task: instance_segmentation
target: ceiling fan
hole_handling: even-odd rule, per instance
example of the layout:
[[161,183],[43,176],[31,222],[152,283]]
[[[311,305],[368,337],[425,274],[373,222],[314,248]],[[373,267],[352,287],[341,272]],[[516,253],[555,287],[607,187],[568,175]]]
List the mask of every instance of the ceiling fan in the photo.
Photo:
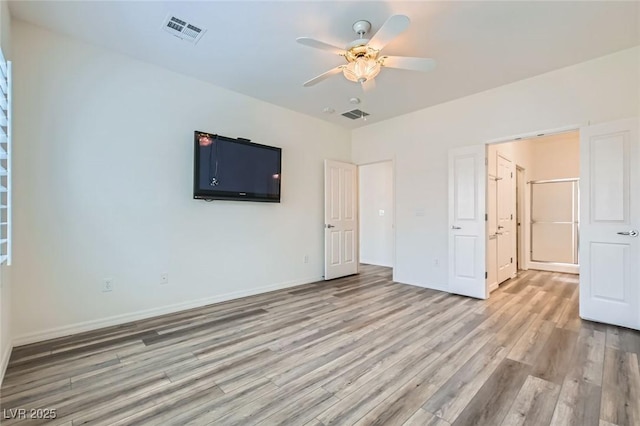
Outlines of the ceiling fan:
[[353,29],[359,38],[350,43],[343,49],[321,41],[306,37],[297,38],[297,42],[303,45],[331,52],[345,58],[347,63],[336,67],[304,83],[304,87],[312,86],[334,75],[341,73],[349,80],[361,84],[364,90],[370,90],[375,84],[374,78],[378,75],[382,67],[428,72],[435,68],[435,60],[428,58],[423,58],[379,55],[383,48],[395,38],[409,27],[410,19],[404,15],[396,15],[389,17],[376,34],[370,39],[364,38],[371,28],[370,22],[363,20],[358,21],[353,24]]

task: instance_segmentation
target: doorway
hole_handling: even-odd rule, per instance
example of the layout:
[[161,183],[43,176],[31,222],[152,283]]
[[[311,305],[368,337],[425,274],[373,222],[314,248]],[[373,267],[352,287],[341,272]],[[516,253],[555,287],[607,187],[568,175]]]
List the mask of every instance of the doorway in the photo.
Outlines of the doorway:
[[488,286],[491,291],[517,275],[518,271],[530,269],[578,274],[577,249],[579,228],[578,224],[580,147],[579,132],[575,130],[553,134],[540,134],[535,137],[492,144],[487,147],[487,201],[487,266]]
[[360,263],[394,268],[395,254],[394,221],[394,177],[393,162],[389,160],[358,166],[359,206],[359,243]]
[[[545,263],[544,268],[572,267],[574,274],[580,273],[580,278],[571,280],[579,284],[579,314],[581,318],[640,330],[640,290],[637,285],[640,279],[640,212],[640,174],[635,166],[640,160],[640,124],[636,117],[580,127],[574,126],[548,133],[560,136],[572,133],[577,136],[577,168],[573,170],[567,166],[567,157],[544,149],[538,167],[521,163],[517,156],[531,157],[533,153],[519,150],[525,145],[519,142],[526,137],[516,137],[487,142],[484,146],[475,145],[451,148],[448,153],[449,230],[448,259],[448,292],[483,299],[489,298],[489,284],[487,268],[491,268],[488,241],[489,220],[488,163],[493,158],[486,153],[493,146],[510,144],[517,150],[513,152],[516,164],[522,165],[527,186],[533,181],[578,180],[579,203],[559,203],[577,210],[577,223],[567,222],[568,227],[578,229],[579,237],[578,249],[579,265],[556,262]],[[525,241],[525,268],[542,269],[539,264],[531,263],[531,226],[524,226],[522,234]],[[532,225],[531,191],[525,191],[524,224]],[[571,171],[571,176],[543,177],[551,170],[565,174]],[[556,205],[549,201],[543,209],[553,212]],[[535,140],[546,135],[542,132],[526,138]],[[553,239],[556,235],[547,229],[547,233]],[[528,146],[543,146],[539,143]]]

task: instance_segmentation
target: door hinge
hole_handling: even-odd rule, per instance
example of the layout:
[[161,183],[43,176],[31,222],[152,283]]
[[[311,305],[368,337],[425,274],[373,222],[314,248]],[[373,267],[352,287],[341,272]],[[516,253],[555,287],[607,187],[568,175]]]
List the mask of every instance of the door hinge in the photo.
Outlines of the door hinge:
[[488,215],[489,214],[485,213],[485,221],[488,221]]
[[510,217],[511,220],[513,220],[513,214],[511,214]]
[[510,258],[510,263],[513,263],[513,258]]
[[485,279],[488,279],[488,272],[485,272]]
[[489,158],[485,157],[485,165],[488,165],[488,159]]
[[511,172],[511,178],[513,178],[513,172]]

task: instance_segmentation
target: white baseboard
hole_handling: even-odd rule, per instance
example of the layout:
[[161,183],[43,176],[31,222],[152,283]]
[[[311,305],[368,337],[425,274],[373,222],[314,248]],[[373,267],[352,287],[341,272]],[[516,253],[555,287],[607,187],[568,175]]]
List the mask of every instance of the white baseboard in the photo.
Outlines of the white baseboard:
[[556,263],[534,262],[533,261],[528,264],[530,270],[531,269],[554,272],[568,273],[573,274],[579,274],[579,265],[572,264]]
[[151,309],[94,320],[58,327],[51,328],[46,330],[19,335],[14,337],[13,342],[14,347],[85,332],[107,327],[114,326],[164,315],[240,298],[288,288],[323,280],[323,277],[312,277],[305,279],[297,280],[246,290],[208,297],[192,301],[179,303]]
[[438,290],[436,291],[448,292],[448,287],[445,285],[440,285],[432,283],[423,283],[411,280],[408,280],[401,278],[396,277],[394,273],[393,281],[399,283],[427,289]]
[[10,358],[12,352],[13,346],[12,344],[9,344],[7,348],[5,349],[4,353],[1,354],[2,358],[0,360],[0,385],[1,387],[3,381],[6,370],[7,369]]
[[365,264],[392,268],[393,266],[394,265],[383,263],[385,262],[381,262],[373,260],[368,260],[360,258],[360,263]]

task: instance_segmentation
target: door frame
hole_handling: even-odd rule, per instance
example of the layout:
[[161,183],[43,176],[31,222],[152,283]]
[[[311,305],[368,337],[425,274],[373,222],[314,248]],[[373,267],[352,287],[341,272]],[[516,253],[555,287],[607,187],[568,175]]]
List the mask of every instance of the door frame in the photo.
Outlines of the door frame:
[[524,231],[525,209],[526,174],[526,169],[516,163],[516,235],[517,261],[516,272],[520,270],[527,270],[528,266],[526,260],[525,252],[526,248]]
[[[392,214],[392,268],[391,266],[393,277],[392,277],[395,281],[395,267],[397,259],[396,246],[396,178],[395,157],[390,159],[383,159],[375,161],[362,163],[353,163],[356,165],[358,172],[357,191],[358,199],[358,204],[360,201],[360,167],[365,166],[389,162],[391,163],[392,191],[392,198],[391,202]],[[361,216],[362,212],[360,208],[358,211],[358,227],[360,227],[362,218]],[[358,245],[358,255],[361,252],[360,241],[361,234],[359,232]]]
[[549,129],[518,134],[498,138],[486,141],[485,143],[486,145],[497,144],[508,142],[517,141],[521,139],[529,139],[543,136],[547,136],[574,131],[579,131],[583,127],[589,126],[589,123],[585,123],[583,124],[575,124]]
[[[365,166],[387,162],[391,162],[392,174],[392,213],[393,217],[392,224],[392,239],[393,243],[392,254],[392,278],[395,282],[396,278],[395,271],[396,271],[397,257],[396,243],[397,239],[396,221],[397,203],[397,188],[396,163],[395,156],[391,158],[382,159],[374,161],[358,163],[354,163],[358,170],[358,180],[357,184],[358,204],[360,200],[360,187],[359,170],[361,166]],[[358,227],[360,227],[361,221],[361,212],[359,208],[358,213]],[[360,253],[360,236],[359,234],[358,243],[358,253]]]

